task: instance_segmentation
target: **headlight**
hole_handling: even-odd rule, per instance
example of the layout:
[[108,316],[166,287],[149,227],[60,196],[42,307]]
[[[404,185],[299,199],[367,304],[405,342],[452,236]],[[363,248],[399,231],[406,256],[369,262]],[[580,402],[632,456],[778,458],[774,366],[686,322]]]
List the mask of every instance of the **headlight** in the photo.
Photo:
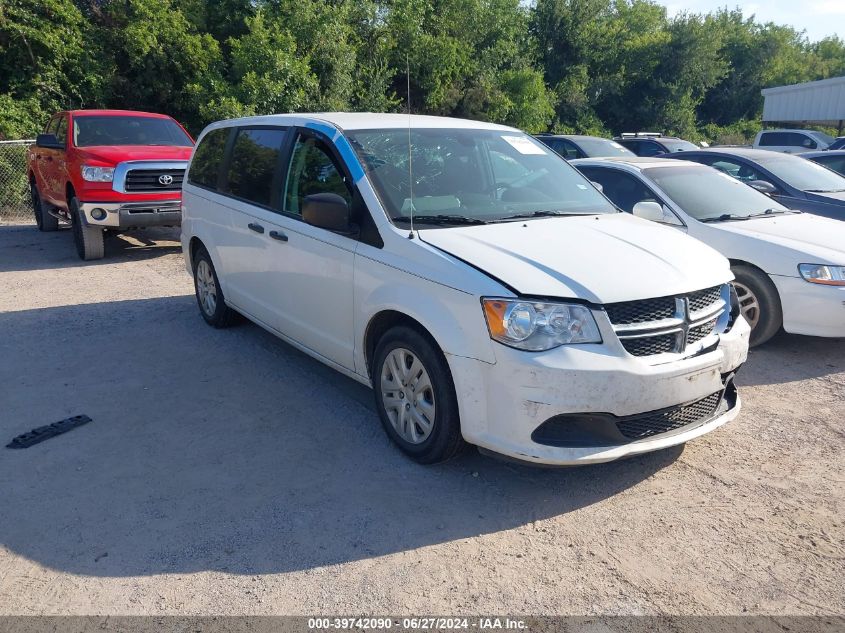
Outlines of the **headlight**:
[[826,285],[841,286],[845,286],[845,266],[836,266],[812,264],[801,264],[797,267],[803,279],[809,282]]
[[87,166],[83,165],[81,169],[82,176],[84,180],[92,182],[112,182],[114,175],[114,167]]
[[587,307],[577,304],[536,302],[514,299],[484,298],[481,302],[491,338],[508,346],[529,351],[543,351],[567,344],[584,343],[598,343],[602,342],[594,317]]

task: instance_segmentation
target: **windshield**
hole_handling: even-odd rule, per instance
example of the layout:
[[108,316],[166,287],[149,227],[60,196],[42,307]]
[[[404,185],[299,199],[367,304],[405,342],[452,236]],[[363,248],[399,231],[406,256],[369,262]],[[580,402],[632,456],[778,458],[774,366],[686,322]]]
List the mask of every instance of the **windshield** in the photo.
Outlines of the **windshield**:
[[408,222],[411,214],[433,218],[444,216],[477,222],[502,221],[516,216],[527,217],[538,215],[615,213],[615,209],[584,177],[550,149],[526,135],[516,131],[471,129],[413,129],[410,134],[411,162],[409,167],[409,131],[405,129],[355,130],[347,135],[388,215],[397,222]]
[[130,116],[79,116],[74,119],[74,128],[73,141],[75,147],[130,145],[156,145],[189,147],[193,145],[192,140],[174,120],[165,118]]
[[588,157],[635,156],[633,152],[614,141],[606,139],[592,138],[580,138],[575,141],[581,148]]
[[833,137],[825,133],[816,131],[812,131],[811,134],[813,136],[817,139],[819,139],[827,145],[834,143],[836,139]]
[[787,211],[785,207],[749,186],[710,167],[689,165],[689,167],[656,167],[643,170],[644,174],[659,186],[684,212],[697,219],[713,218],[726,214],[736,217],[745,217],[764,213],[768,210]]
[[695,144],[681,139],[673,139],[661,138],[660,141],[671,152],[692,151],[700,149]]
[[791,186],[803,191],[814,191],[825,192],[845,190],[845,178],[813,162],[797,156],[777,155],[773,157],[758,158],[757,161],[760,165]]

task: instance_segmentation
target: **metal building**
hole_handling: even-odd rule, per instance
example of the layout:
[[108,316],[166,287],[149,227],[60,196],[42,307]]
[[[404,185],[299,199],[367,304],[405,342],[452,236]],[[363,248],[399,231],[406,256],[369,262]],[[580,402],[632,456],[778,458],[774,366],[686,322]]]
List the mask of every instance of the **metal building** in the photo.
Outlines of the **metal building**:
[[761,91],[764,98],[763,123],[797,123],[821,125],[837,127],[841,136],[845,119],[845,76],[792,85],[769,88]]

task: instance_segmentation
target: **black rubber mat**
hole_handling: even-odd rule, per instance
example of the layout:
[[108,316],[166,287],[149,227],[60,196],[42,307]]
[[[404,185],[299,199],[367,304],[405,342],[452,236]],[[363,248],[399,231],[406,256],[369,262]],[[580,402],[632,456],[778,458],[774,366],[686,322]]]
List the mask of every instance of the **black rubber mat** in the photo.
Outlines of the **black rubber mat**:
[[87,415],[78,415],[44,426],[36,428],[28,432],[15,437],[6,447],[12,449],[21,449],[29,447],[88,423],[92,421]]

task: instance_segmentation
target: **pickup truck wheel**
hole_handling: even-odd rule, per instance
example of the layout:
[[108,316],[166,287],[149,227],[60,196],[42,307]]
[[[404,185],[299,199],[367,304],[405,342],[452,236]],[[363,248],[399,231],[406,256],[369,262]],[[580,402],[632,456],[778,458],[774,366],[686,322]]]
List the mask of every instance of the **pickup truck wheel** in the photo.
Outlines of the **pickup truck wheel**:
[[208,253],[204,248],[200,248],[195,254],[193,264],[193,273],[196,297],[201,314],[207,323],[216,328],[226,328],[234,322],[236,313],[226,305],[222,290],[212,262]]
[[48,205],[41,198],[36,185],[33,181],[31,184],[31,196],[34,214],[39,230],[43,232],[51,232],[58,230],[58,218],[50,214]]
[[734,286],[739,300],[741,314],[751,326],[750,346],[757,346],[766,342],[776,334],[782,325],[782,307],[777,290],[766,274],[752,267],[744,265],[736,265],[731,268],[735,276]]
[[84,222],[77,197],[73,197],[70,202],[70,209],[72,221],[73,237],[79,257],[83,260],[91,260],[104,258],[104,245],[103,228],[88,226]]
[[388,435],[405,454],[419,463],[430,464],[445,461],[457,455],[466,446],[461,434],[457,401],[454,385],[447,363],[442,353],[429,339],[410,327],[401,326],[390,329],[379,341],[375,351],[372,379],[378,413]]

